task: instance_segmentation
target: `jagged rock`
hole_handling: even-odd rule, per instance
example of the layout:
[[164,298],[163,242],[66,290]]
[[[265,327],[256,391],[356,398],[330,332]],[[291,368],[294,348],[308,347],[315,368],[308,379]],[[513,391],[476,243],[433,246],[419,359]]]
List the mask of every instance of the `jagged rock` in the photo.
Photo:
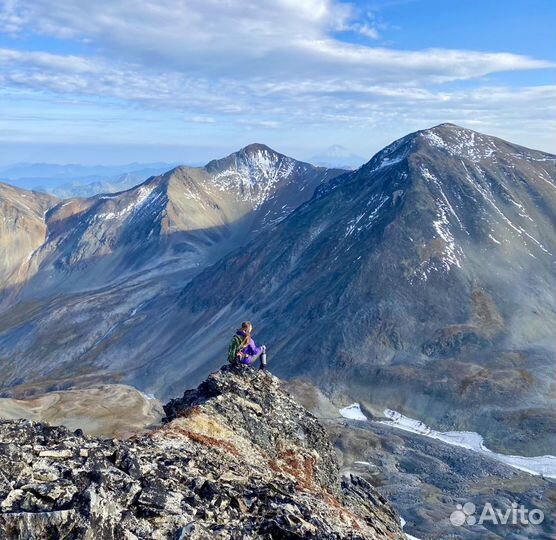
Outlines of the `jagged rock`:
[[316,419],[282,390],[280,380],[268,373],[226,367],[212,374],[197,389],[187,391],[182,398],[173,400],[165,406],[168,421],[159,429],[127,441],[91,439],[65,429],[24,420],[0,422],[0,538],[44,540],[55,538],[87,540],[208,539],[403,539],[396,514],[381,496],[363,479],[350,475],[340,480],[338,459],[325,431]]
[[41,451],[39,454],[40,457],[48,457],[58,459],[68,458],[71,457],[72,453],[70,450],[54,450],[50,451]]

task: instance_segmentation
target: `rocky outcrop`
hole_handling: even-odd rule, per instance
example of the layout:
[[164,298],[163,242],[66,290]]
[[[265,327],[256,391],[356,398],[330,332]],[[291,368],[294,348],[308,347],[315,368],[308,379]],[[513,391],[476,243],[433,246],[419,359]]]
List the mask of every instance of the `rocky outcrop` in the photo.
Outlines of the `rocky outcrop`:
[[212,374],[201,386],[166,404],[167,422],[156,431],[125,441],[87,438],[80,433],[25,420],[0,422],[0,539],[200,539],[211,538],[234,539],[403,539],[396,515],[383,498],[363,479],[350,475],[340,479],[338,459],[325,431],[316,419],[281,389],[280,380],[268,373],[225,368]]

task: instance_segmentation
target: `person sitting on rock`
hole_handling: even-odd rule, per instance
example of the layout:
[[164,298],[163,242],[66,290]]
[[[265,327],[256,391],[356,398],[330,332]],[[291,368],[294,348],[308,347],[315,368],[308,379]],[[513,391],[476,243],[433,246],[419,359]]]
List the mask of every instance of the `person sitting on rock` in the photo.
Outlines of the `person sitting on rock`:
[[266,370],[266,345],[257,346],[252,338],[253,328],[251,322],[247,321],[242,323],[240,327],[233,336],[228,349],[228,361],[234,365],[250,365],[260,358],[260,365],[259,369]]

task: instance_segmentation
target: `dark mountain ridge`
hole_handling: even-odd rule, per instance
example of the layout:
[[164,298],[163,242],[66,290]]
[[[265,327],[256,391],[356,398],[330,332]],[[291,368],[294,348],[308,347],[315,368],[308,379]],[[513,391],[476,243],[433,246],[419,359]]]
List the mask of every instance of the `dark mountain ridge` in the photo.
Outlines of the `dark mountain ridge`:
[[[186,367],[187,376],[217,361],[218,352],[205,346],[205,340],[221,339],[237,318],[251,317],[258,322],[258,333],[282,359],[274,368],[281,376],[306,375],[331,392],[345,392],[362,401],[405,410],[410,416],[426,418],[447,429],[473,429],[494,437],[494,443],[532,452],[532,436],[537,450],[548,452],[554,447],[556,428],[552,387],[554,380],[552,328],[556,320],[556,299],[554,295],[556,206],[556,157],[447,124],[404,137],[380,152],[358,171],[345,174],[320,187],[312,198],[281,223],[255,238],[240,254],[233,253],[200,274],[185,287],[181,297],[180,328],[203,328],[207,336],[197,333],[182,343],[193,348],[195,360]],[[538,431],[539,411],[552,428]]]

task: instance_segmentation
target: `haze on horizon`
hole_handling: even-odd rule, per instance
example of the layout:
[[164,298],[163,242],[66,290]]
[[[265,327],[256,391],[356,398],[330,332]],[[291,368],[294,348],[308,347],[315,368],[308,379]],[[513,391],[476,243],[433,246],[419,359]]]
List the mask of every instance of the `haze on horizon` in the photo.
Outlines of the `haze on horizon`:
[[230,3],[219,0],[102,0],[92,3],[79,0],[36,0],[32,4],[15,0],[0,0],[0,164],[27,162],[102,164],[163,161],[197,163],[222,156],[257,140],[299,159],[306,159],[337,143],[366,159],[393,140],[410,132],[448,121],[534,148],[556,153],[556,50],[553,30],[556,25],[556,11],[551,0],[462,2],[447,3],[437,0],[386,0],[342,2],[334,0],[262,0],[256,4]]

